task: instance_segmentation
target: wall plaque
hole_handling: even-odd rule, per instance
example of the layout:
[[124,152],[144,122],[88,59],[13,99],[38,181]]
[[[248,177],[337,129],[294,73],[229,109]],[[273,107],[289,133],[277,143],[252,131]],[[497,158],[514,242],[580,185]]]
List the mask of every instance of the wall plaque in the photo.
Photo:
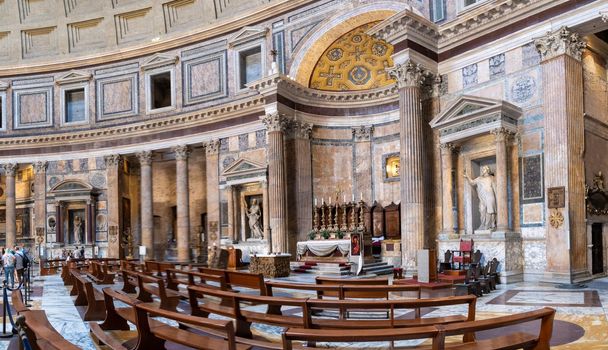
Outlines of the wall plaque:
[[551,187],[553,188],[548,188],[547,193],[548,191],[548,208],[552,209],[555,208],[564,208],[565,206],[565,187]]

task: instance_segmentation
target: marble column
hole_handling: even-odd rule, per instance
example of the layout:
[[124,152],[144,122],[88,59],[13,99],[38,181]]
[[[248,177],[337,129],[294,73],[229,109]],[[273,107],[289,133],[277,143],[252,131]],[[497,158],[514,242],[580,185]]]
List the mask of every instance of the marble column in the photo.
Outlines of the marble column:
[[188,172],[188,158],[190,151],[187,145],[181,145],[175,147],[172,149],[175,155],[176,163],[176,192],[177,214],[177,235],[176,239],[177,243],[177,257],[180,262],[190,261],[190,251],[189,244],[190,240],[189,195]]
[[269,240],[269,233],[270,229],[269,222],[269,200],[268,183],[267,179],[262,181],[263,197],[263,221],[264,239]]
[[152,163],[153,153],[150,151],[143,151],[136,154],[140,164],[140,177],[141,225],[141,244],[146,247],[146,254],[145,258],[149,259],[154,256],[154,226],[153,203],[153,190],[152,167]]
[[14,248],[16,241],[16,199],[15,176],[19,165],[15,163],[7,163],[2,165],[6,178],[6,239],[5,244],[7,248]]
[[544,180],[546,188],[565,187],[565,208],[546,209],[546,219],[554,215],[563,217],[563,224],[552,226],[547,222],[546,243],[547,264],[544,279],[549,281],[570,283],[589,277],[589,271],[587,267],[586,217],[584,185],[584,136],[583,71],[581,62],[582,52],[586,45],[579,35],[563,27],[553,32],[548,32],[546,36],[535,40],[535,45],[541,55],[543,104],[545,141],[544,166]]
[[[352,189],[352,193],[358,200],[361,196],[370,203],[373,202],[372,183],[372,169],[371,165],[373,161],[372,158],[372,144],[373,126],[361,126],[352,129],[354,139],[355,157],[355,177],[354,182],[355,188]],[[350,201],[352,197],[347,194],[347,200]]]
[[208,246],[211,247],[215,245],[219,247],[220,243],[220,226],[219,222],[220,218],[220,210],[219,205],[220,201],[219,194],[219,154],[220,144],[219,140],[213,140],[205,143],[206,153],[206,175],[207,197],[207,218],[208,216],[207,238]]
[[34,232],[36,232],[37,228],[43,228],[44,230],[42,245],[46,244],[46,226],[47,228],[46,219],[46,170],[48,165],[48,161],[38,161],[33,164],[34,172]]
[[288,248],[286,198],[286,189],[284,143],[284,134],[287,123],[287,119],[277,112],[265,115],[262,120],[268,131],[268,143],[267,150],[268,166],[269,198],[268,196],[269,206],[270,235],[271,247],[273,252],[286,252]]
[[311,136],[313,125],[309,123],[299,121],[293,124],[294,131],[296,180],[295,182],[296,198],[295,213],[288,213],[288,215],[295,215],[297,221],[295,238],[291,240],[290,249],[290,253],[295,253],[297,241],[303,241],[307,240],[307,235],[312,229],[312,212],[311,210],[313,202],[312,195],[312,165]]
[[418,64],[410,60],[390,69],[389,73],[397,82],[399,89],[400,131],[400,163],[404,171],[400,171],[401,203],[401,231],[402,253],[402,264],[410,271],[416,268],[416,255],[418,250],[424,248],[425,236],[425,214],[426,210],[424,169],[425,152],[424,141],[424,121],[421,108],[421,86],[430,79],[431,73]]
[[234,190],[233,186],[229,185],[225,187],[226,191],[227,204],[228,210],[228,237],[232,240],[236,240],[236,224],[235,215]]
[[495,135],[496,153],[496,172],[495,176],[496,186],[496,226],[497,231],[502,232],[509,231],[508,200],[508,165],[507,161],[508,157],[507,146],[507,141],[511,133],[502,127],[491,132]]
[[122,236],[121,207],[122,202],[120,187],[120,176],[122,161],[121,155],[114,154],[116,155],[109,155],[104,157],[106,167],[107,185],[107,209],[108,213],[107,217],[108,229],[113,226],[118,228],[116,240],[109,236],[108,245],[108,258],[119,258],[121,254],[121,250],[120,245]]
[[441,151],[441,170],[442,178],[441,176],[442,194],[442,233],[446,235],[454,234],[453,196],[453,155],[455,147],[450,143],[444,143],[440,145]]

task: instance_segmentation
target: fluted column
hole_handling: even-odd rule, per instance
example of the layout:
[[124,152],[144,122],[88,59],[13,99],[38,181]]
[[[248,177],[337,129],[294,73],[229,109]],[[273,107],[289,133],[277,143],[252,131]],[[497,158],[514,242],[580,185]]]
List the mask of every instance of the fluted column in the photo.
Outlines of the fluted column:
[[6,178],[6,247],[11,249],[15,246],[16,238],[16,198],[15,179],[16,171],[18,168],[18,164],[14,163],[7,163],[2,165]]
[[48,161],[38,161],[33,164],[34,172],[34,201],[35,199],[34,208],[34,231],[35,233],[37,228],[43,228],[44,230],[42,245],[46,244],[46,170],[48,165]]
[[140,164],[140,197],[141,205],[141,244],[146,247],[146,258],[150,258],[154,256],[154,242],[153,203],[153,190],[152,167],[152,157],[153,155],[151,151],[143,151],[136,154]]
[[450,143],[443,143],[441,146],[441,168],[442,204],[442,234],[453,234],[454,232],[453,197],[453,161],[454,145]]
[[416,267],[416,252],[424,247],[425,235],[425,208],[424,169],[425,152],[424,148],[423,127],[424,122],[421,109],[421,87],[432,75],[420,65],[408,60],[407,62],[390,69],[389,73],[397,82],[399,89],[400,131],[400,163],[403,169],[400,173],[401,199],[401,229],[402,251],[402,263],[406,268],[411,269]]
[[[120,245],[122,236],[121,207],[120,180],[120,165],[122,165],[122,159],[120,155],[114,154],[116,155],[109,155],[104,157],[107,175],[107,192],[108,228],[113,226],[117,227],[118,238],[114,241],[111,238],[108,243],[108,257],[113,258],[119,258],[121,254]],[[68,236],[66,234],[66,242]]]
[[263,197],[263,221],[264,239],[269,240],[269,227],[270,229],[269,222],[269,201],[268,182],[269,181],[266,180],[262,181]]
[[[290,253],[294,254],[297,246],[297,241],[303,241],[307,240],[307,234],[312,228],[312,162],[311,137],[313,125],[308,123],[297,121],[293,127],[294,129],[295,155],[296,159],[295,164],[296,177],[295,186],[295,216],[297,221],[296,226],[296,236],[290,241]],[[287,214],[291,216],[293,212]]]
[[268,157],[269,203],[270,239],[272,243],[272,252],[286,252],[288,247],[287,236],[286,194],[285,164],[284,145],[284,133],[287,122],[286,118],[278,113],[273,113],[265,116],[262,120],[268,131],[268,138],[267,159]]
[[205,143],[206,153],[206,175],[207,197],[207,215],[208,219],[207,238],[208,246],[212,247],[214,244],[219,247],[220,243],[220,228],[219,221],[220,217],[219,202],[219,152],[220,144],[219,140],[213,140]]
[[587,256],[586,218],[584,184],[584,121],[582,52],[586,45],[579,35],[563,27],[555,32],[550,32],[544,37],[535,40],[535,45],[541,55],[543,104],[545,141],[544,154],[544,178],[546,188],[565,187],[565,208],[547,209],[546,218],[553,216],[563,216],[563,224],[552,226],[547,223],[546,242],[546,252],[547,262],[545,279],[556,282],[573,282],[588,277]]
[[228,237],[232,240],[236,240],[236,232],[235,228],[236,226],[234,202],[234,191],[233,186],[229,185],[225,187],[226,191],[227,204],[228,210]]
[[[372,153],[371,144],[374,126],[361,126],[352,129],[354,140],[355,156],[354,175],[353,194],[356,198],[360,198],[360,195],[371,202],[373,198],[372,189],[372,167],[369,165],[372,164]],[[352,196],[348,196],[349,201]]]
[[188,173],[188,164],[189,148],[185,145],[181,145],[173,148],[176,161],[176,192],[177,214],[177,238],[177,257],[179,262],[190,261],[189,236],[190,227],[189,216],[189,196]]
[[495,135],[496,151],[496,172],[495,176],[496,186],[496,217],[497,231],[509,231],[508,204],[508,169],[507,160],[508,156],[507,151],[507,140],[511,133],[502,127],[491,132]]

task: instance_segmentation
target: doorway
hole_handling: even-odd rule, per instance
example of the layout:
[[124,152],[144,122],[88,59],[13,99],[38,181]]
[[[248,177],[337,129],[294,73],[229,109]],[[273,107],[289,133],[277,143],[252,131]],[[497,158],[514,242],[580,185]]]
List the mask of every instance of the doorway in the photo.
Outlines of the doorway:
[[604,272],[603,261],[603,248],[602,227],[603,227],[602,223],[593,223],[592,226],[592,275],[600,274]]

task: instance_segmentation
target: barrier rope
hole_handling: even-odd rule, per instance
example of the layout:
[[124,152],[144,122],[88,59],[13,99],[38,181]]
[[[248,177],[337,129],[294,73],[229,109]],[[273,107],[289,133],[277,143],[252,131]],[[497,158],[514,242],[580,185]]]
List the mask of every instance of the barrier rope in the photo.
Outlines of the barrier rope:
[[[26,303],[27,298],[29,298],[30,278],[29,267],[24,270],[23,277],[16,288],[12,288],[8,287],[6,278],[3,281],[3,311],[2,332],[0,335],[1,338],[7,338],[11,337],[15,334],[19,334],[19,329],[22,325],[16,325],[12,313],[8,296],[8,291],[21,293],[23,298],[22,290],[25,291],[26,298],[22,300]],[[32,349],[29,346],[29,339],[26,347],[26,343],[27,337],[25,334],[20,334],[25,350]],[[11,333],[7,333],[6,328],[6,324],[7,313],[8,315],[8,319],[11,325],[12,329]]]

